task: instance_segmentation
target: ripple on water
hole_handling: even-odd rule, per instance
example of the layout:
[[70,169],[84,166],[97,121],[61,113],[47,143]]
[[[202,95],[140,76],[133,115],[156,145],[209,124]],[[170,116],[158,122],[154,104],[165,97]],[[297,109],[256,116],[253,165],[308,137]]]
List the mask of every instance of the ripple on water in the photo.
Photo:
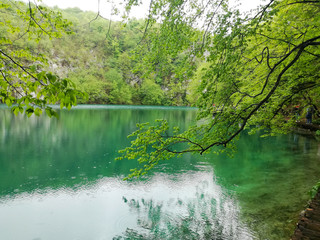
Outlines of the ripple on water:
[[137,226],[137,222],[140,221],[132,217],[132,215],[129,211],[120,215],[117,215],[115,219],[113,224],[113,228],[115,233],[124,232],[126,229],[131,228],[136,228]]

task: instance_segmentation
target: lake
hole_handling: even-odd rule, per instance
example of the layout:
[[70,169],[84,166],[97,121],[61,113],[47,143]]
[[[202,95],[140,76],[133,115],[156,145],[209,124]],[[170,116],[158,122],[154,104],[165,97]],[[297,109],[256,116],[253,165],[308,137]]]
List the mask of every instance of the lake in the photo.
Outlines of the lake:
[[0,239],[9,240],[64,240],[79,239],[83,240],[122,239],[266,239],[289,239],[292,234],[300,211],[304,209],[309,198],[308,192],[319,179],[320,173],[320,145],[312,139],[301,135],[293,134],[262,138],[257,134],[253,135],[243,134],[238,144],[238,151],[233,158],[223,155],[186,155],[181,158],[163,161],[145,177],[139,180],[122,181],[138,163],[129,160],[115,161],[118,150],[127,146],[131,142],[126,136],[136,129],[136,123],[152,122],[156,119],[165,119],[184,129],[195,121],[196,110],[192,108],[170,107],[99,106],[78,106],[70,111],[59,110],[59,119],[51,119],[46,116],[28,118],[23,115],[15,116],[4,106],[0,106]]

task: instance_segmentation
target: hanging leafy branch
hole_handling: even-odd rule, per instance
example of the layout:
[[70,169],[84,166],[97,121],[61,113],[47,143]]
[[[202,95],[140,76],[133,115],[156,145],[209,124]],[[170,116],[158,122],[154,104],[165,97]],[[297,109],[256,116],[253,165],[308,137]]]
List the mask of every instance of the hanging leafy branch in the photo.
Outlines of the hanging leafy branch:
[[[85,94],[77,90],[75,85],[68,79],[63,79],[53,73],[46,71],[47,61],[46,56],[32,51],[28,48],[22,48],[22,42],[34,41],[39,44],[40,39],[47,38],[51,39],[60,37],[64,34],[69,34],[73,33],[69,29],[71,23],[62,18],[61,13],[53,11],[45,7],[30,3],[26,4],[21,2],[9,1],[3,1],[0,5],[0,11],[3,11],[6,17],[0,24],[0,29],[1,33],[0,42],[0,101],[6,103],[12,110],[16,114],[25,112],[29,117],[33,114],[40,115],[44,109],[49,116],[57,116],[57,114],[48,104],[60,103],[61,108],[66,107],[69,109],[77,103],[77,97],[85,97]],[[23,26],[19,20],[23,21]]]
[[[244,129],[249,129],[253,132],[263,128],[268,134],[284,133],[289,131],[295,122],[293,107],[296,104],[306,105],[312,102],[314,106],[319,104],[320,32],[318,27],[320,23],[320,9],[318,5],[319,1],[303,1],[287,0],[275,1],[271,0],[254,17],[248,16],[241,16],[239,12],[230,10],[219,1],[208,1],[211,5],[203,10],[192,8],[188,16],[178,17],[183,12],[181,9],[171,16],[172,11],[166,11],[161,14],[164,18],[160,29],[160,35],[172,36],[169,41],[171,49],[175,49],[179,52],[186,52],[192,50],[192,56],[197,56],[199,74],[195,75],[193,79],[196,83],[190,91],[198,101],[194,104],[199,108],[197,118],[198,124],[181,133],[176,129],[170,134],[169,125],[165,120],[154,126],[139,125],[137,131],[130,136],[134,138],[130,147],[120,151],[121,155],[120,159],[137,159],[141,165],[141,169],[134,169],[130,177],[139,176],[147,172],[161,161],[188,152],[203,154],[212,151],[217,153],[234,150],[234,143]],[[203,28],[202,38],[195,39],[183,45],[175,37],[180,35],[175,30],[177,16],[185,26],[195,26],[200,20],[207,25]],[[181,6],[187,5],[194,1],[185,1]],[[309,102],[305,97],[306,93],[309,97]],[[157,53],[150,51],[151,56]],[[219,6],[218,12],[215,7]],[[158,1],[162,3],[167,1]]]

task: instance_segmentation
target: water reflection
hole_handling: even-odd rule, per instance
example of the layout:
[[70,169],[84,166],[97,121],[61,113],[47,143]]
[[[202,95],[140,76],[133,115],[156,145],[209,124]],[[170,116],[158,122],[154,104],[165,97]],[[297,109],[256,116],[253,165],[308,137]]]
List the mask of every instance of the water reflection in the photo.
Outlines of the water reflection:
[[[137,223],[140,229],[136,230],[128,228],[123,236],[118,236],[114,239],[146,239],[245,239],[252,239],[253,237],[249,230],[239,219],[239,214],[240,210],[236,199],[226,194],[217,183],[213,181],[213,172],[190,172],[187,174],[183,174],[179,181],[173,181],[167,180],[163,177],[155,177],[157,183],[155,189],[161,193],[152,193],[152,196],[159,195],[157,199],[145,197],[131,198],[123,197],[123,201],[128,205],[133,213],[137,215]],[[159,189],[159,182],[162,185]]]
[[10,197],[0,199],[0,214],[7,217],[0,217],[1,239],[90,239],[253,239],[252,233],[239,219],[240,210],[236,199],[229,196],[213,179],[213,172],[189,172],[174,176],[174,181],[163,174],[156,174],[147,182],[125,182],[115,178],[103,178],[93,185],[83,186],[77,190],[65,188],[57,189],[47,189],[30,193],[17,194],[14,199]]
[[61,110],[59,119],[51,118],[45,116],[28,118],[23,115],[16,116],[5,108],[0,108],[0,123],[1,127],[0,140],[0,181],[0,195],[7,194],[14,194],[20,191],[30,191],[39,188],[51,187],[55,188],[85,184],[103,176],[116,176],[120,174],[128,175],[130,169],[135,168],[137,164],[133,161],[128,162],[114,161],[117,155],[117,150],[125,147],[128,143],[127,135],[136,129],[136,123],[149,121],[153,123],[155,119],[164,118],[185,128],[191,123],[195,113],[193,109],[175,108],[152,108],[120,107],[111,107],[105,108],[101,107],[87,108],[80,107],[69,112]]
[[243,133],[238,144],[238,153],[231,159],[223,155],[186,155],[182,158],[161,162],[146,178],[139,181],[122,182],[122,178],[128,174],[130,169],[138,167],[134,161],[114,161],[118,150],[128,145],[127,135],[134,130],[137,122],[154,122],[155,119],[164,118],[184,129],[194,121],[195,110],[187,108],[99,107],[80,107],[69,112],[61,111],[59,119],[51,119],[44,116],[38,118],[16,117],[8,110],[0,107],[0,239],[169,239],[289,239],[294,227],[296,218],[308,199],[307,191],[319,180],[319,144],[311,139],[300,135],[292,135],[263,138],[258,134],[249,136]]

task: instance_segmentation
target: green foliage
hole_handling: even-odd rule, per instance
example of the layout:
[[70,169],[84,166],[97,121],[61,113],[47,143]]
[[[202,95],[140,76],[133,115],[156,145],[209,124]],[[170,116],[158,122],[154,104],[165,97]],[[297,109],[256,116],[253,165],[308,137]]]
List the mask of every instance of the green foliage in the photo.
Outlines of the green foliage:
[[[162,120],[154,126],[140,125],[138,130],[131,136],[135,138],[132,146],[123,151],[121,158],[138,159],[143,165],[141,169],[137,169],[131,176],[138,176],[145,173],[163,159],[168,159],[185,152],[197,152],[201,154],[211,151],[218,153],[226,151],[232,153],[235,141],[244,129],[249,128],[253,131],[266,128],[268,135],[288,132],[295,123],[297,113],[292,109],[296,105],[301,106],[301,112],[305,112],[305,106],[315,106],[317,116],[320,102],[319,79],[320,34],[319,30],[320,20],[318,1],[303,1],[287,0],[271,1],[260,9],[256,16],[245,16],[229,8],[226,1],[169,1],[155,0],[151,2],[149,19],[145,21],[128,20],[126,24],[112,23],[91,12],[83,12],[75,8],[65,10],[61,13],[38,5],[7,1],[2,2],[0,6],[0,17],[5,20],[0,23],[0,100],[10,106],[15,114],[25,111],[28,116],[45,112],[50,116],[56,115],[49,104],[60,103],[61,108],[65,107],[69,109],[79,101],[85,103],[172,105],[186,105],[190,103],[199,108],[197,119],[198,123],[184,132],[169,129],[169,124]],[[129,0],[127,11],[133,5],[139,3]],[[65,18],[74,21],[73,25]],[[82,92],[88,92],[88,98]]]
[[[184,1],[176,5],[172,2],[153,1],[150,25],[157,16],[164,16],[161,20],[161,25],[153,24],[146,36],[145,42],[147,51],[143,52],[140,65],[143,71],[158,76],[156,71],[160,68],[162,72],[171,72],[171,76],[179,76],[180,68],[170,68],[170,61],[180,54],[187,56],[183,62],[195,62],[195,67],[199,66],[197,72],[190,64],[186,65],[192,71],[181,78],[192,78],[188,91],[192,94],[187,98],[199,108],[198,117],[198,124],[183,133],[176,133],[168,136],[162,132],[157,138],[154,131],[159,129],[153,126],[137,132],[133,135],[136,139],[127,150],[121,152],[123,158],[132,158],[136,153],[140,156],[144,156],[143,161],[149,158],[157,163],[162,159],[166,159],[185,152],[194,152],[205,153],[211,150],[218,153],[228,150],[234,150],[234,142],[244,129],[249,128],[253,131],[264,129],[270,135],[289,132],[295,123],[295,112],[292,108],[296,105],[305,106],[311,105],[315,107],[319,105],[320,32],[318,27],[320,23],[320,9],[313,5],[318,3],[290,0],[272,1],[261,8],[254,17],[240,15],[237,11],[229,10],[227,5],[217,1],[208,2],[208,5],[194,4]],[[156,139],[158,148],[153,148],[151,153],[147,153],[147,148],[141,148],[137,143],[148,146],[153,144]],[[136,170],[134,176],[144,173],[152,165],[148,165],[142,170]],[[188,30],[195,27],[204,31],[199,32]],[[177,141],[182,135],[184,139],[181,151],[181,141]],[[170,82],[177,85],[175,91],[179,88],[178,82]],[[181,34],[186,33],[187,39]],[[204,24],[201,28],[200,23]]]
[[[186,55],[178,53],[173,49],[168,49],[167,53],[173,52],[165,64],[162,60],[162,56],[155,56],[152,61],[157,61],[159,66],[156,72],[150,70],[147,64],[145,70],[137,70],[142,62],[143,54],[138,57],[133,57],[131,52],[149,52],[145,45],[138,44],[143,40],[149,42],[157,38],[156,32],[151,36],[142,36],[147,23],[142,20],[130,20],[125,23],[111,22],[98,16],[92,12],[84,12],[76,8],[62,10],[45,8],[41,6],[31,5],[33,8],[32,13],[40,15],[46,11],[51,13],[52,18],[44,18],[50,25],[44,25],[49,28],[56,22],[57,26],[51,29],[54,34],[44,28],[40,35],[41,26],[35,25],[39,34],[34,32],[27,40],[19,37],[22,27],[27,32],[29,19],[25,13],[22,18],[17,18],[15,14],[11,14],[9,8],[4,8],[0,15],[3,18],[15,23],[16,29],[11,28],[10,32],[6,31],[6,25],[0,26],[0,30],[7,39],[20,39],[13,43],[18,48],[25,49],[24,54],[28,53],[30,59],[23,62],[28,67],[29,60],[42,62],[41,67],[37,66],[37,70],[52,72],[62,79],[66,78],[75,83],[80,90],[87,93],[89,97],[78,96],[78,103],[112,104],[187,105],[186,96],[187,79],[183,77],[190,73]],[[15,3],[22,6],[27,10],[30,6],[23,3]],[[182,34],[184,41],[188,41],[188,37]],[[162,42],[166,43],[166,36],[162,37]],[[174,76],[172,72],[175,69],[177,70]],[[190,32],[194,31],[189,27]]]
[[10,108],[12,105],[12,111],[16,114],[24,112],[30,117],[32,114],[39,115],[44,111],[50,116],[56,116],[57,114],[48,104],[60,103],[61,108],[65,107],[69,109],[77,103],[77,97],[85,97],[68,78],[61,78],[46,69],[48,61],[45,55],[37,52],[36,47],[40,48],[44,46],[38,43],[43,39],[46,41],[51,39],[60,37],[64,34],[71,34],[69,30],[71,23],[62,18],[61,13],[53,11],[47,8],[29,3],[25,4],[20,2],[5,1],[0,5],[1,15],[4,20],[0,24],[1,37],[0,42],[0,101],[7,104]]
[[317,184],[316,182],[316,186],[315,184],[309,192],[311,198],[314,198],[317,193],[318,193],[320,186],[320,182],[318,182]]
[[[164,141],[162,135],[167,135],[169,128],[167,120],[157,120],[157,125],[149,127],[149,123],[137,124],[138,129],[127,137],[136,137],[136,139],[131,142],[131,146],[119,152],[125,154],[127,159],[136,159],[143,167],[140,169],[131,169],[132,173],[128,177],[128,178],[141,176],[145,174],[152,168],[158,164],[160,160],[168,159],[172,158],[175,154],[169,150],[170,146],[173,142],[176,142],[179,137],[175,138],[168,138]],[[174,131],[174,134],[177,134],[179,130],[177,127]],[[116,159],[119,160],[123,159],[123,156]]]
[[151,79],[145,79],[141,85],[139,93],[140,96],[138,97],[141,99],[141,103],[144,105],[162,105],[162,104],[164,100],[164,94],[162,91],[160,86],[152,81]]
[[[151,79],[164,90],[163,93],[164,98],[162,103],[170,105],[187,105],[189,104],[186,99],[187,91],[187,86],[190,79],[196,66],[195,60],[192,56],[192,49],[186,50],[186,48],[189,48],[199,35],[199,32],[182,22],[173,26],[164,24],[155,24],[151,25],[149,20],[147,23],[148,30],[143,37],[139,45],[134,49],[133,61],[137,63],[134,67],[134,73],[138,74],[149,85]],[[169,31],[174,31],[174,35]]]

